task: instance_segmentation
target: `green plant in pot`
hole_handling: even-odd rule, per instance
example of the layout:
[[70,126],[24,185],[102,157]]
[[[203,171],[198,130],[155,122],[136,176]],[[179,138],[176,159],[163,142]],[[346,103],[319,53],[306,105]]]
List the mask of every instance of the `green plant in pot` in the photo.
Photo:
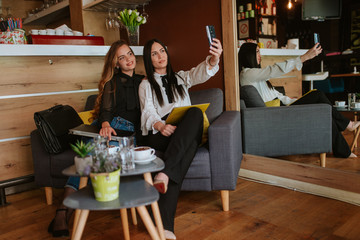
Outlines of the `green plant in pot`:
[[101,148],[95,146],[93,158],[93,163],[90,170],[90,176],[96,200],[101,201],[111,201],[117,199],[119,195],[120,174],[121,164],[120,157],[116,154],[110,154],[107,148],[101,147]]
[[89,171],[89,167],[93,165],[92,157],[93,156],[89,155],[94,148],[94,145],[90,142],[85,144],[83,141],[76,140],[78,141],[74,144],[70,144],[70,145],[72,149],[77,155],[74,159],[76,170],[80,175],[88,175]]

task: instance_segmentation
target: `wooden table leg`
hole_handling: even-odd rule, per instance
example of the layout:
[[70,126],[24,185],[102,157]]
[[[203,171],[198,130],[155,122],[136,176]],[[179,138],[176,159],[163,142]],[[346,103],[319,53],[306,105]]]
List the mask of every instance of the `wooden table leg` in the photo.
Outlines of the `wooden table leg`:
[[[75,230],[77,227],[77,226],[79,219],[81,210],[77,209],[76,208],[75,213],[73,224],[73,228],[72,235],[71,239],[74,239],[75,235]],[[79,189],[81,189],[87,186],[88,178],[89,177],[80,177]]]
[[131,212],[133,224],[136,225],[137,225],[137,221],[136,210],[135,208],[131,208]]
[[121,218],[124,234],[124,239],[126,240],[130,240],[129,226],[128,221],[127,209],[123,208],[125,209],[120,209]]
[[84,229],[85,227],[86,222],[89,214],[89,210],[80,210],[80,216],[79,221],[75,229],[74,230],[75,234],[73,238],[71,239],[76,240],[80,240]]
[[159,234],[158,233],[155,227],[147,210],[145,206],[140,206],[136,208],[140,216],[146,227],[146,228],[150,235],[153,240],[160,240]]
[[[352,146],[354,146],[354,147],[351,147],[351,152],[352,152],[355,146],[356,147],[357,147],[357,140],[355,140],[356,136],[357,134],[358,136],[359,128],[357,128],[356,130],[355,128],[354,135],[354,140]],[[356,123],[357,119],[357,114],[359,113],[355,112],[354,113],[354,120]]]
[[358,127],[355,131],[356,133],[354,137],[354,138],[351,148],[351,153],[353,151],[354,147],[356,147],[357,142],[360,131],[360,127]]
[[[151,204],[152,209],[156,225],[157,226],[160,237],[161,240],[165,240],[164,230],[162,221],[159,208],[157,202],[155,202]],[[153,183],[152,178],[150,173],[145,173],[144,176],[144,180],[148,182],[149,184],[153,185]]]

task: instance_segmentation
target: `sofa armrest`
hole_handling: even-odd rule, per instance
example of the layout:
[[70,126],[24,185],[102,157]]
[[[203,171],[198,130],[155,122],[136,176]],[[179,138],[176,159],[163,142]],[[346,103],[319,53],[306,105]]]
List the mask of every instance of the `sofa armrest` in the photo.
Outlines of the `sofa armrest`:
[[236,188],[236,184],[242,158],[241,124],[240,111],[225,111],[211,124],[208,130],[209,141],[210,163],[212,183],[212,190],[233,190]]
[[299,154],[306,154],[331,152],[332,148],[332,123],[331,106],[326,104],[309,104],[307,105],[299,105],[279,107],[246,108],[241,110],[243,141],[243,149],[245,153],[263,156],[279,156]]
[[50,157],[49,153],[47,153],[42,139],[39,130],[38,131],[37,129],[32,131],[30,135],[31,141],[32,159],[33,157],[34,172],[35,182],[37,186],[41,187],[48,186],[52,186],[52,179],[50,171]]

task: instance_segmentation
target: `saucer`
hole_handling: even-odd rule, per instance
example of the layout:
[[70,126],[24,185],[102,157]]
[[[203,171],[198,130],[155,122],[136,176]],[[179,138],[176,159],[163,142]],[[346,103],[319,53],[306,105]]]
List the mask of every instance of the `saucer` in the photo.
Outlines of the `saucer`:
[[147,164],[151,162],[157,158],[156,154],[155,156],[154,154],[153,156],[147,159],[138,160],[134,159],[134,162],[137,164],[142,165]]
[[351,108],[351,110],[356,111],[360,111],[360,108]]
[[333,107],[338,108],[345,108],[349,105],[339,106],[333,105]]

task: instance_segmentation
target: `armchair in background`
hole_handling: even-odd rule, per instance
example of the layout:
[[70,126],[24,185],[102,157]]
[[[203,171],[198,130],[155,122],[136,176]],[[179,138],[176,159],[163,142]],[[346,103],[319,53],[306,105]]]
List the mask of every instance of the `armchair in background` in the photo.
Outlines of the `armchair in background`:
[[255,87],[249,85],[247,86],[242,86],[240,90],[243,143],[243,152],[249,154],[272,157],[291,155],[320,153],[320,165],[325,168],[326,162],[326,153],[332,152],[332,127],[331,106],[324,104],[315,104],[273,107],[265,107],[265,104]]

